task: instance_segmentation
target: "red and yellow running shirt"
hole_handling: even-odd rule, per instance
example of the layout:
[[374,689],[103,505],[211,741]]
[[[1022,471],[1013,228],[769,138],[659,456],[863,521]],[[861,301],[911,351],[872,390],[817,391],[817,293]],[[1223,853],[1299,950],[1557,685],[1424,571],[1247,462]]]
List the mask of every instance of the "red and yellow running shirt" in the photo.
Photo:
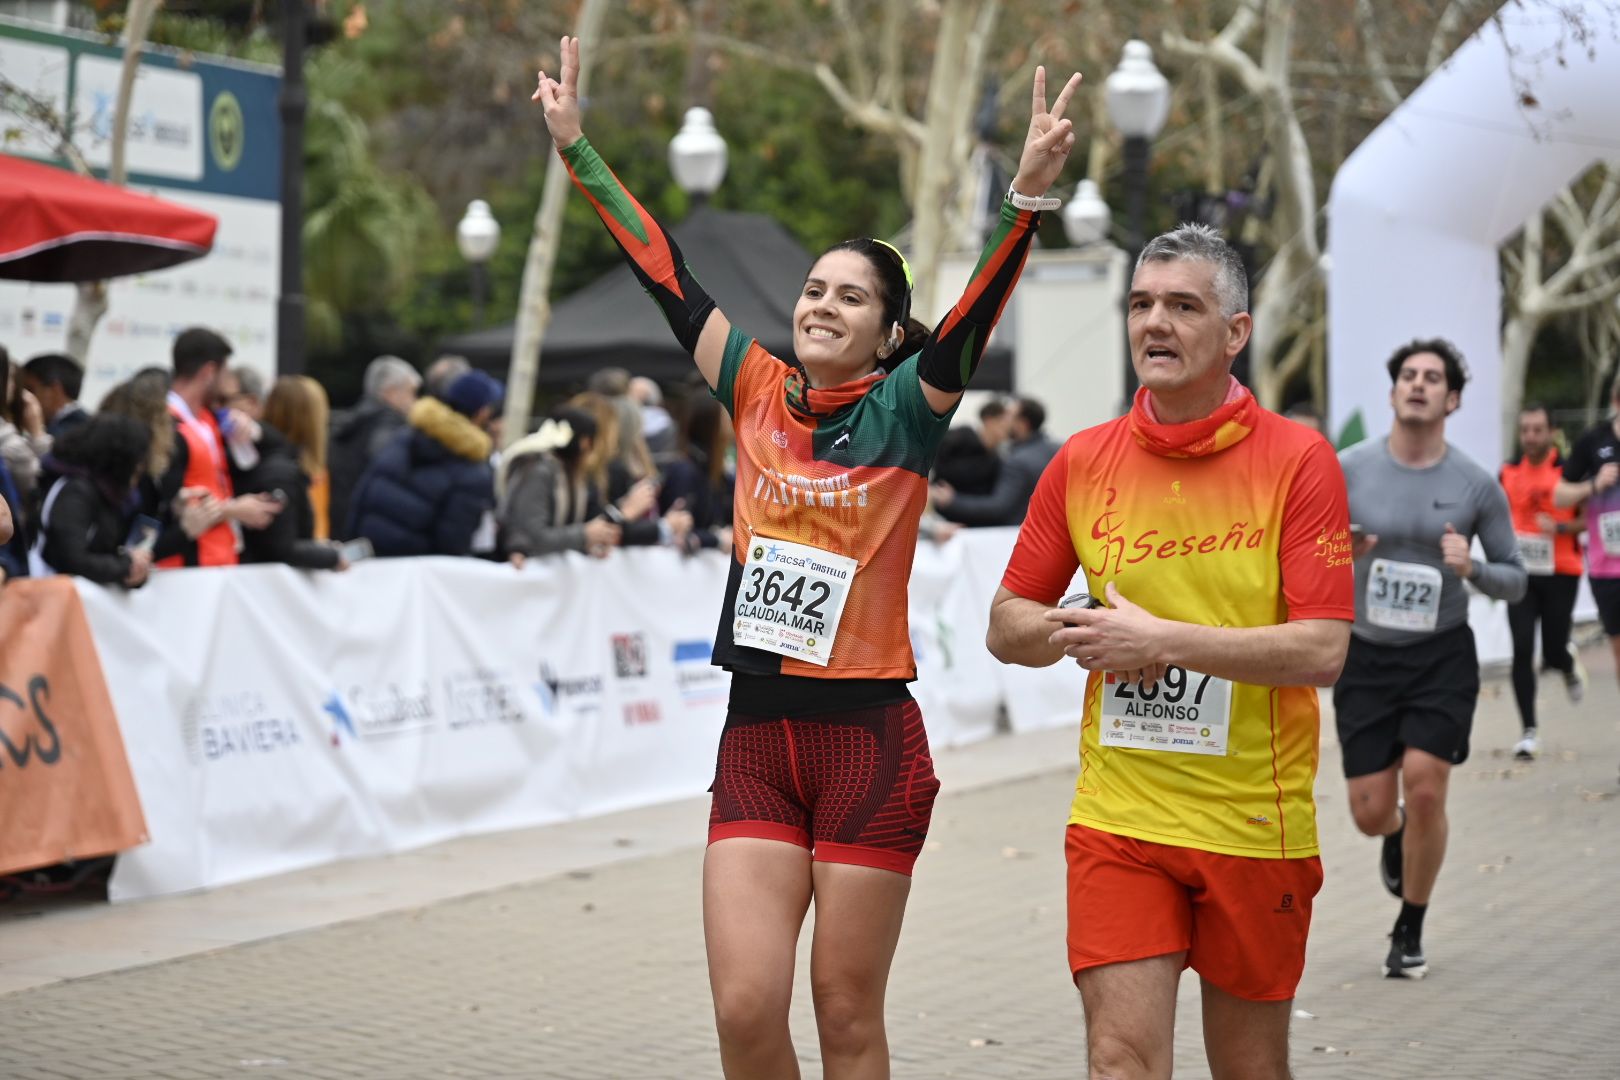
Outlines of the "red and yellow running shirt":
[[[1242,388],[1217,415],[1227,418],[1198,443],[1161,438],[1196,425],[1153,425],[1144,412],[1145,392],[1129,416],[1075,434],[1046,469],[1037,487],[1002,584],[1018,596],[1054,605],[1081,566],[1092,594],[1102,596],[1111,581],[1124,597],[1163,618],[1214,626],[1255,627],[1308,619],[1354,619],[1347,490],[1335,453],[1321,435],[1260,408]],[[1224,755],[1104,744],[1099,732],[1106,686],[1103,674],[1093,672],[1085,684],[1078,784],[1069,822],[1136,839],[1233,855],[1272,858],[1305,858],[1318,853],[1313,788],[1318,763],[1319,711],[1315,688],[1232,684]]]
[[[1540,514],[1549,515],[1560,526],[1576,520],[1577,511],[1574,507],[1560,508],[1553,503],[1553,492],[1563,475],[1564,463],[1555,449],[1539,465],[1523,455],[1518,461],[1503,464],[1499,477],[1510,506],[1515,534],[1520,536],[1521,552],[1531,573],[1580,576],[1584,568],[1576,532],[1543,533],[1539,519]],[[1547,560],[1535,560],[1531,545],[1538,542],[1548,548],[1552,557],[1550,570],[1541,568]]]

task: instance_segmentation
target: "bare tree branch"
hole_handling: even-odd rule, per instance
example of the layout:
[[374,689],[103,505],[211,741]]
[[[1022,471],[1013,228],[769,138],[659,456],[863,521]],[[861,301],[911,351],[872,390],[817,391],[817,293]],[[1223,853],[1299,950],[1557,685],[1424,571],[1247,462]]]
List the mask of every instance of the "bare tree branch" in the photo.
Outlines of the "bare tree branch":
[[816,79],[853,121],[868,131],[921,144],[926,137],[924,126],[910,116],[897,113],[870,100],[859,100],[853,95],[834,71],[825,64],[816,64],[812,70]]
[[[830,6],[841,37],[854,97],[867,101],[875,100],[872,76],[863,45],[864,32],[852,11],[848,0],[831,0]],[[891,8],[896,5],[885,5]]]
[[1599,284],[1584,291],[1549,299],[1544,302],[1542,309],[1547,315],[1567,314],[1620,296],[1620,276],[1615,276],[1604,281]]
[[720,34],[699,34],[694,36],[711,47],[781,70],[791,70],[813,76],[854,123],[871,132],[920,144],[925,136],[923,125],[910,116],[886,107],[873,99],[858,96],[827,63],[804,60],[795,56]]
[[162,0],[131,0],[126,16],[125,44],[116,99],[111,156],[108,180],[115,184],[124,185],[127,175],[126,161],[128,116],[131,104],[135,79],[153,19],[162,4]]
[[1464,19],[1477,4],[1477,0],[1451,0],[1438,21],[1431,39],[1425,63],[1426,70],[1432,72],[1440,66],[1454,49],[1453,41]]
[[52,148],[53,153],[67,161],[80,175],[91,176],[92,171],[81,153],[71,142],[68,119],[57,113],[50,103],[24,89],[0,72],[0,103],[19,116],[39,133],[50,137],[56,143]]
[[1355,13],[1357,26],[1370,67],[1374,86],[1384,99],[1390,109],[1398,108],[1404,97],[1394,84],[1377,35],[1377,19],[1370,0],[1356,0]]

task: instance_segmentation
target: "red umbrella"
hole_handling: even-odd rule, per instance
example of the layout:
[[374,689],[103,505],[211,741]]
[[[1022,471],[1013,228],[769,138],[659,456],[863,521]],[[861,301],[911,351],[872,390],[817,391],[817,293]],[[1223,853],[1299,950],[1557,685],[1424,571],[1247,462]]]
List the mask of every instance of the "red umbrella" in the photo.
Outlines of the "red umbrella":
[[218,222],[212,215],[50,166],[0,154],[0,278],[41,282],[67,282],[97,280],[163,269],[200,257],[211,250]]

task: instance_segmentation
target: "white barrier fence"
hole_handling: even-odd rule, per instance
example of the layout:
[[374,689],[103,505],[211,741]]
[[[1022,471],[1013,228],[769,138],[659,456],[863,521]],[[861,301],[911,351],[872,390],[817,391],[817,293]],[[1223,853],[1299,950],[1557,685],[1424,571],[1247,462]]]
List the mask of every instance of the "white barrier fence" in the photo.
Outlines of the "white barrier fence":
[[[347,858],[400,851],[467,834],[535,825],[700,794],[710,782],[730,677],[708,664],[727,568],[722,554],[685,559],[668,550],[639,548],[599,562],[574,555],[531,562],[524,571],[467,559],[376,560],[341,574],[309,574],[268,566],[161,573],[134,594],[79,583],[153,840],[118,858],[110,895],[122,900],[214,886]],[[983,649],[989,606],[1015,538],[1014,529],[966,531],[945,545],[921,544],[911,583],[911,623],[920,676],[914,688],[935,746],[966,744],[992,735],[1002,706],[1014,731],[1076,722],[1084,674],[1068,663],[1040,670],[1004,667]],[[1499,606],[1475,598],[1482,659],[1505,657],[1506,633]]]

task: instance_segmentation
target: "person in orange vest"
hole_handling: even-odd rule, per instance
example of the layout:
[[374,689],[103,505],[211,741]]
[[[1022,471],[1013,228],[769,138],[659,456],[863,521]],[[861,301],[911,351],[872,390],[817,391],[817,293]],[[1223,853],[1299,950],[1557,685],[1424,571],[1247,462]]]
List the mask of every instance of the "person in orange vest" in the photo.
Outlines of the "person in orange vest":
[[[216,383],[233,349],[223,337],[208,329],[193,326],[177,336],[172,351],[172,380],[166,403],[177,428],[176,451],[170,469],[171,484],[159,485],[180,492],[179,501],[194,500],[218,509],[219,520],[186,545],[181,554],[162,560],[162,567],[235,565],[239,562],[240,529],[264,529],[280,510],[280,504],[267,494],[234,495],[227,453],[252,453],[252,420],[237,410],[217,410]],[[173,504],[170,515],[177,518],[184,508]],[[240,461],[243,468],[253,463]]]
[[1573,612],[1584,564],[1576,537],[1585,528],[1584,515],[1574,508],[1557,508],[1553,497],[1565,465],[1554,443],[1549,411],[1541,404],[1528,404],[1519,413],[1518,428],[1521,457],[1503,465],[1498,478],[1507,495],[1519,544],[1529,576],[1529,588],[1523,599],[1508,606],[1513,648],[1512,683],[1521,718],[1522,738],[1514,747],[1515,758],[1532,761],[1540,751],[1536,704],[1535,635],[1540,622],[1543,668],[1561,673],[1571,702],[1581,702],[1588,677],[1570,640]]

